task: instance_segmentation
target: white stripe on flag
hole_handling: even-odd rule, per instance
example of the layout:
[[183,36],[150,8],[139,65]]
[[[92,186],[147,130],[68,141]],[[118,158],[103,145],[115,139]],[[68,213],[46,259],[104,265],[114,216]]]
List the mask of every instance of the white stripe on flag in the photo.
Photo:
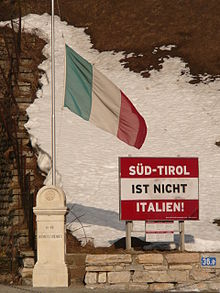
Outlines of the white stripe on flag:
[[121,94],[119,89],[108,79],[100,72],[93,66],[93,77],[92,100],[92,105],[90,117],[89,121],[98,127],[116,136],[117,136],[119,120],[121,103]]

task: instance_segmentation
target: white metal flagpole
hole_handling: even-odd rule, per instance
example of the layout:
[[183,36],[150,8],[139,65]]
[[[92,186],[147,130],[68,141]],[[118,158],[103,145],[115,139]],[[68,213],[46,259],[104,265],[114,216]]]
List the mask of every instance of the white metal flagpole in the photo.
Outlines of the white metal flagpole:
[[55,121],[55,65],[54,46],[54,0],[52,0],[51,7],[52,7],[51,16],[51,89],[52,109],[51,125],[52,152],[52,185],[56,185],[56,140]]

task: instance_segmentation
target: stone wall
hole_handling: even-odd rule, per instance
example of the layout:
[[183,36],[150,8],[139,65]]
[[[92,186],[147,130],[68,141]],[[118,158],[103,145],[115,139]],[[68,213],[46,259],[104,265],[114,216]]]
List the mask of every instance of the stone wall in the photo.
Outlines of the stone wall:
[[180,291],[188,291],[192,290],[207,291],[213,291],[220,292],[220,268],[202,268],[200,264],[200,253],[177,253],[167,252],[165,253],[149,253],[117,254],[91,255],[87,255],[86,260],[86,266],[85,283],[87,288],[95,289],[96,288],[113,288],[130,290],[141,289],[152,291],[165,291],[174,289]]
[[37,169],[36,157],[31,147],[29,136],[24,126],[28,119],[26,112],[26,108],[33,102],[36,97],[36,92],[39,86],[38,81],[41,73],[38,69],[38,64],[42,62],[43,58],[41,51],[45,43],[37,37],[26,34],[21,34],[21,49],[18,53],[18,41],[17,34],[11,29],[7,27],[0,27],[0,238],[1,254],[13,256],[16,252],[13,250],[30,246],[30,226],[33,222],[29,209],[33,203],[35,194],[42,185],[43,180]]
[[19,259],[19,263],[20,267],[19,270],[19,274],[21,278],[21,284],[24,285],[32,286],[33,285],[32,282],[33,271],[35,262],[35,256],[33,251],[22,251],[24,252],[20,253]]

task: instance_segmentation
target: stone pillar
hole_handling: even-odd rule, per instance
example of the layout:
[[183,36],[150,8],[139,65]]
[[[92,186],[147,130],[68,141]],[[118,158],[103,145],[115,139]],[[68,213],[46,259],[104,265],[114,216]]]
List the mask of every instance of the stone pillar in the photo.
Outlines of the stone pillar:
[[64,193],[61,189],[54,186],[45,186],[38,191],[36,207],[33,209],[36,216],[37,226],[37,262],[34,267],[33,274],[33,287],[68,287],[68,270],[65,261],[65,228],[64,221],[66,212],[65,199]]

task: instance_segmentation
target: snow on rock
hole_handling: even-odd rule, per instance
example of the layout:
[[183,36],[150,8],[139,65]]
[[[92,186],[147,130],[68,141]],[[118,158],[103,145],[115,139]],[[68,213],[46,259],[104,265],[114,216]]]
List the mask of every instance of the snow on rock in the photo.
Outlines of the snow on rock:
[[41,153],[40,151],[37,159],[37,163],[40,169],[41,170],[45,173],[48,174],[51,168],[51,159],[45,152],[44,154],[41,150]]
[[174,48],[177,46],[175,45],[162,45],[164,46],[160,46],[159,49],[162,51],[166,50],[167,51],[171,51],[173,47]]
[[[56,100],[56,131],[58,180],[66,195],[68,207],[73,211],[67,216],[67,221],[78,238],[82,240],[92,240],[96,246],[108,246],[116,240],[125,236],[124,222],[119,222],[118,156],[139,156],[164,157],[168,156],[199,157],[199,166],[200,188],[199,192],[200,204],[200,221],[187,221],[185,225],[186,241],[186,250],[220,250],[220,228],[212,223],[215,218],[219,217],[220,205],[219,195],[220,191],[220,150],[214,143],[220,138],[220,104],[219,93],[220,79],[208,83],[193,84],[188,83],[191,77],[184,64],[179,58],[173,58],[165,59],[162,70],[156,71],[152,70],[150,78],[144,79],[140,75],[122,67],[119,60],[123,57],[123,53],[104,52],[100,53],[92,48],[89,36],[84,33],[84,29],[72,27],[55,16],[55,20]],[[93,64],[125,92],[146,120],[148,127],[148,136],[142,148],[137,150],[123,143],[111,135],[97,128],[73,114],[67,109],[62,107],[63,103],[64,65],[64,41],[77,52]],[[23,18],[22,22],[25,30],[34,33],[48,42],[42,51],[47,58],[39,67],[45,71],[40,81],[43,86],[37,93],[37,98],[27,111],[30,120],[26,126],[32,138],[32,144],[40,149],[38,161],[41,167],[48,172],[50,165],[49,158],[51,154],[51,111],[50,70],[51,66],[50,53],[50,16],[46,14],[40,15],[31,14]],[[50,170],[44,184],[49,184],[51,180]],[[135,223],[139,227],[143,230],[143,222]],[[138,235],[144,237],[144,231]],[[81,223],[85,226],[82,230]]]

